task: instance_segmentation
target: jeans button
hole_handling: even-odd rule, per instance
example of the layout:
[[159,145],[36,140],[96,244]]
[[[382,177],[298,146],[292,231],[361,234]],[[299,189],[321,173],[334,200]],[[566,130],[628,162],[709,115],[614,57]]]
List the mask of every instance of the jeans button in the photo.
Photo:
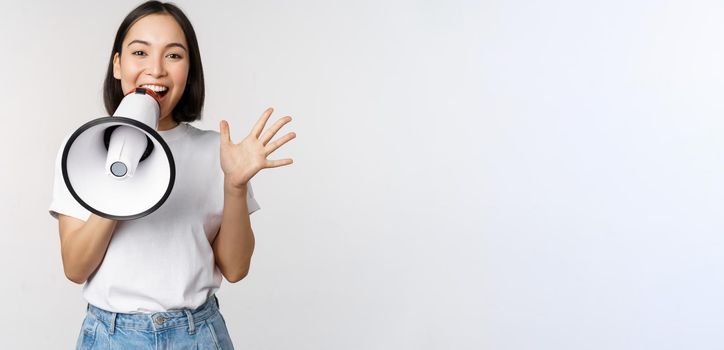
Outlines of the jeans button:
[[165,322],[165,318],[163,316],[157,315],[154,317],[154,321],[157,325],[161,325]]

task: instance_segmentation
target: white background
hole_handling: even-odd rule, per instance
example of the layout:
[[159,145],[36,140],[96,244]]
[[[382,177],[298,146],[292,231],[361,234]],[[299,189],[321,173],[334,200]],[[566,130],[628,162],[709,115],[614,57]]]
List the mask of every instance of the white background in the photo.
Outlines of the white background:
[[[263,209],[252,216],[257,244],[250,275],[240,283],[222,285],[219,301],[238,349],[721,349],[724,345],[724,223],[723,219],[724,137],[724,5],[719,1],[502,1],[178,1],[197,29],[208,88],[202,128],[216,129],[220,118],[229,119],[233,137],[239,141],[266,106],[276,107],[276,116],[291,115],[298,137],[274,156],[295,158],[294,166],[265,171],[254,177],[254,190]],[[0,4],[0,191],[1,336],[4,349],[68,349],[74,346],[85,309],[80,287],[64,279],[56,222],[48,214],[55,156],[63,137],[87,120],[103,116],[101,87],[115,31],[136,1],[7,1]]]

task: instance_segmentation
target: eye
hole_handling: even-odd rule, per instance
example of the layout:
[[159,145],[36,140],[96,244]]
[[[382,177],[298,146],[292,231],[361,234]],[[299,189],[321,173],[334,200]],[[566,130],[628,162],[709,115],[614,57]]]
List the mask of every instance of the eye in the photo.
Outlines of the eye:
[[176,53],[171,53],[167,55],[167,57],[176,60],[178,60],[183,58],[182,56]]
[[135,51],[134,51],[130,54],[134,55],[139,56],[144,56],[147,54],[143,51],[139,50]]

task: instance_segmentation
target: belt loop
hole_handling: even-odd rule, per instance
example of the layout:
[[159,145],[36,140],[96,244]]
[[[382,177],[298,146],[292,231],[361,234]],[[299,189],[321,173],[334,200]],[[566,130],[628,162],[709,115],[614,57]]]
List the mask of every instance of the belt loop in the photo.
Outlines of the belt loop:
[[189,330],[188,328],[189,335],[194,335],[195,333],[195,323],[191,311],[187,309],[184,309],[185,314],[186,314],[189,325]]
[[115,326],[117,314],[118,313],[112,312],[110,318],[109,335],[114,335],[115,330]]

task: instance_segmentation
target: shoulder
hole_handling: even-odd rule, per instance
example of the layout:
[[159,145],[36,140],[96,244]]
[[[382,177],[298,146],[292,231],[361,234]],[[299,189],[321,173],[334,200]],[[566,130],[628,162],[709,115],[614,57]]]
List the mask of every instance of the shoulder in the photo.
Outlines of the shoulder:
[[189,124],[185,124],[189,138],[197,142],[207,143],[212,144],[218,144],[220,139],[219,132],[214,130],[208,130],[200,129],[194,126]]

